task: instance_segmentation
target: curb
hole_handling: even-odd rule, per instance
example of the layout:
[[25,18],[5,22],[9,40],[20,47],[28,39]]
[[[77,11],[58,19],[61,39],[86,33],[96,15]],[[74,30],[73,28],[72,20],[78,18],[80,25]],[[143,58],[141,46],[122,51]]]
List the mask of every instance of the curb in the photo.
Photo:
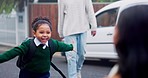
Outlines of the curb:
[[12,48],[12,46],[1,45],[0,43],[0,52],[3,52],[8,50]]

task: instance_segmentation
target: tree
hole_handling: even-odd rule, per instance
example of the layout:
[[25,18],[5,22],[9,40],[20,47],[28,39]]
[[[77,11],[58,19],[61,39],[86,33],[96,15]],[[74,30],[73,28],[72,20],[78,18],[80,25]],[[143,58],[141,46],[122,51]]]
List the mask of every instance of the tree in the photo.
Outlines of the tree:
[[[1,15],[4,11],[5,14],[7,14],[11,13],[12,9],[14,9],[20,12],[24,11],[24,2],[30,2],[31,3],[35,0],[1,0],[0,3],[0,13]],[[57,0],[38,0],[38,2],[57,2]]]
[[0,14],[4,12],[6,13],[4,14],[8,14],[11,13],[12,9],[14,9],[16,5],[19,1],[22,1],[20,0],[1,0],[0,5]]

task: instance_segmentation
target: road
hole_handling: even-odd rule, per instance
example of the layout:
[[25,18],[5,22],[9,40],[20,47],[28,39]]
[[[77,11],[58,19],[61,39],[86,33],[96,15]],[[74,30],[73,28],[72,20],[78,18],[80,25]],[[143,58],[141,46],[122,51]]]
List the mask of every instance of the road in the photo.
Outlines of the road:
[[[111,63],[102,62],[98,61],[94,60],[96,61],[91,60],[87,60],[87,62],[86,60],[82,69],[82,78],[102,78],[106,75],[107,75],[114,63],[113,64]],[[0,64],[0,78],[18,78],[19,69],[15,66],[15,65],[17,58],[15,58],[7,62]],[[53,59],[53,62],[62,70],[65,75],[67,75],[67,65],[64,57],[63,56],[55,55]],[[51,70],[51,78],[63,78],[58,74],[60,73],[56,72],[52,67]]]

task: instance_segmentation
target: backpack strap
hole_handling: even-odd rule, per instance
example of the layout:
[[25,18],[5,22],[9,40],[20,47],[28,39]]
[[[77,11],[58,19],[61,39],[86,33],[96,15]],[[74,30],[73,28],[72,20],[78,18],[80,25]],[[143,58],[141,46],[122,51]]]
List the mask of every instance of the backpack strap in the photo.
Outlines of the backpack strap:
[[24,69],[26,64],[28,63],[35,53],[36,49],[35,43],[34,42],[34,38],[33,38],[31,39],[30,40],[30,45],[29,43],[30,48],[29,46],[27,53],[25,55],[21,55],[18,57],[17,64],[16,64],[20,69]]
[[50,50],[50,57],[51,55],[50,60],[52,60],[52,57],[56,51],[56,46],[53,42],[51,38],[50,40],[49,38],[48,43]]
[[[36,51],[36,46],[34,42],[34,39],[30,39],[30,45],[29,49],[27,53],[27,54],[23,57],[28,59],[26,60],[29,61],[34,55]],[[27,57],[25,57],[25,56],[26,56]]]
[[56,51],[56,45],[54,44],[53,43],[51,39],[48,41],[48,42],[50,49],[50,54],[51,66],[57,71],[58,71],[63,78],[67,78],[66,77],[58,67],[52,63],[52,59],[53,55]]

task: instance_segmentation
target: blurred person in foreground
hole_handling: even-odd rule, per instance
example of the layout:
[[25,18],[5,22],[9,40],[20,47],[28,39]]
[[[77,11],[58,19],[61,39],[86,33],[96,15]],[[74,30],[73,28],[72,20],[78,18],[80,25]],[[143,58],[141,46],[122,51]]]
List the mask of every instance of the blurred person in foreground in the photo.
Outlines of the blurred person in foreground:
[[81,78],[81,70],[85,59],[84,55],[85,53],[85,49],[87,33],[88,30],[91,29],[91,33],[93,37],[94,36],[96,35],[96,29],[97,27],[96,20],[93,7],[92,2],[91,0],[58,0],[58,11],[59,15],[58,19],[58,32],[60,37],[63,38],[64,38],[64,42],[73,44],[74,45],[74,49],[76,52],[69,51],[71,52],[67,53],[66,54],[68,65],[68,78]]
[[132,2],[131,2],[120,7],[119,12],[117,19],[117,22],[115,27],[114,42],[117,53],[119,57],[118,59],[118,63],[113,67],[109,74],[107,78],[148,78],[148,73],[146,72],[148,69],[148,12],[147,14],[148,8],[148,0],[142,0],[136,1],[136,0]]

